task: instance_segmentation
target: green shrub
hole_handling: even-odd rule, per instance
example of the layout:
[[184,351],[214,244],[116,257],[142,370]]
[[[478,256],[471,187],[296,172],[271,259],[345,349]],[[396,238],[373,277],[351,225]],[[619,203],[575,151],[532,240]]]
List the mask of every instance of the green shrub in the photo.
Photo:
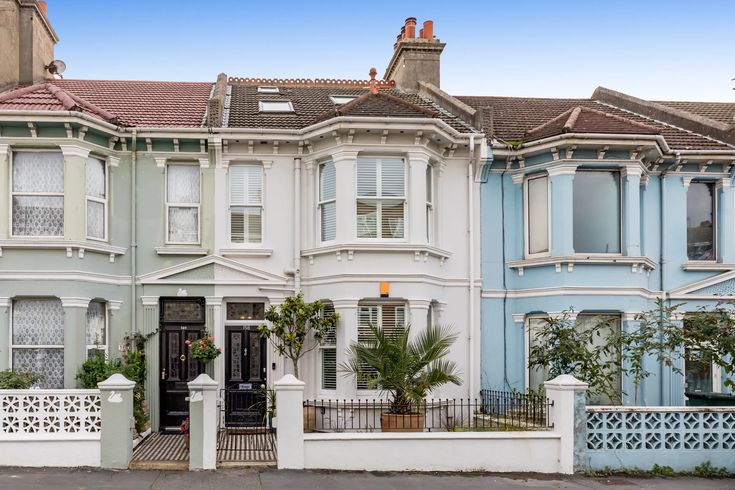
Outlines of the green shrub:
[[36,373],[17,371],[5,370],[7,371],[0,371],[0,389],[26,389],[31,388],[34,384],[43,379],[41,375]]
[[135,383],[133,395],[135,426],[138,433],[142,433],[145,429],[148,419],[143,406],[145,399],[145,390],[144,385],[146,372],[144,355],[137,351],[131,351],[126,354],[123,359],[115,359],[108,362],[102,355],[98,355],[85,361],[77,377],[85,388],[97,388],[97,384],[115,374],[119,373]]
[[719,468],[713,467],[709,461],[707,461],[695,467],[692,473],[695,476],[703,478],[725,478],[729,476],[727,468],[723,467]]
[[669,477],[675,475],[673,468],[669,466],[659,466],[658,464],[654,464],[650,471],[651,474],[657,476]]

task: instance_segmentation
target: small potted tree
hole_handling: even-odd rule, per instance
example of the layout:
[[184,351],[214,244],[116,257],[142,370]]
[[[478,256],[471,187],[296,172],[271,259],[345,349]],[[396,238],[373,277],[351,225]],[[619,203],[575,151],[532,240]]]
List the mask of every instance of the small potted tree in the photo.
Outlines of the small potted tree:
[[368,341],[353,342],[347,352],[347,362],[339,365],[345,376],[355,375],[360,379],[366,380],[370,388],[380,390],[389,400],[389,411],[381,413],[381,431],[386,432],[422,432],[424,427],[425,415],[423,408],[425,397],[436,388],[447,383],[461,384],[458,371],[455,363],[444,358],[448,353],[451,346],[457,339],[457,335],[444,326],[429,326],[411,339],[410,326],[387,332],[377,326],[371,325],[372,339]]
[[[304,301],[303,296],[300,292],[295,296],[286,298],[280,306],[272,306],[266,311],[265,318],[269,323],[260,326],[259,330],[262,337],[269,339],[278,354],[291,360],[294,376],[299,379],[299,360],[309,352],[317,348],[331,328],[335,327],[339,317],[337,313],[325,314],[323,303],[318,300],[310,303]],[[311,430],[315,427],[316,415],[314,407],[304,407],[304,426],[307,431]]]

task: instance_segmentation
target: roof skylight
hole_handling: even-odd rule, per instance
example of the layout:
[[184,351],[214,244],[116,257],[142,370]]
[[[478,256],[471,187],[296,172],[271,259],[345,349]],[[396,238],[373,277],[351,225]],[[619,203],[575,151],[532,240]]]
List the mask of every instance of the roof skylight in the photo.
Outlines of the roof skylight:
[[337,105],[341,105],[346,104],[352,101],[356,98],[356,96],[342,95],[330,95],[330,98],[333,103]]
[[257,92],[260,93],[276,94],[280,93],[279,88],[276,86],[258,86],[257,88]]
[[259,103],[259,108],[260,112],[277,113],[293,113],[294,111],[292,103],[288,100],[260,100]]

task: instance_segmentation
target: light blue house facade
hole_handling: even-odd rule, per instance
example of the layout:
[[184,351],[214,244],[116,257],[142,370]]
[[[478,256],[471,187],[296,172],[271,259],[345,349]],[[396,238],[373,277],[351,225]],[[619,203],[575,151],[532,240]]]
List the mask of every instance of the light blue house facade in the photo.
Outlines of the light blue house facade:
[[[493,158],[486,162],[481,187],[482,259],[482,388],[510,390],[537,387],[544,379],[528,367],[528,355],[535,327],[548,318],[572,309],[571,319],[583,322],[600,315],[610,316],[613,328],[636,329],[636,314],[652,309],[658,296],[673,304],[683,303],[683,313],[735,296],[735,191],[731,184],[735,146],[660,122],[594,98],[574,100],[527,99],[495,97],[465,98],[465,102],[485,112],[485,127],[493,147]],[[717,367],[698,361],[670,368],[648,358],[646,368],[653,373],[636,391],[630,379],[620,379],[624,405],[684,405],[686,391],[723,391],[723,375]],[[603,89],[595,93],[601,99],[619,94]]]

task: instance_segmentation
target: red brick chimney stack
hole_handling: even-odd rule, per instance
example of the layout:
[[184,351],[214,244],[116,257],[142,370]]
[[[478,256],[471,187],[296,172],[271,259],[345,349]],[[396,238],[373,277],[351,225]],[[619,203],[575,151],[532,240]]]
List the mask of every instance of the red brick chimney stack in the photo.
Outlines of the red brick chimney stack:
[[416,25],[417,21],[415,17],[410,17],[405,20],[405,26],[404,24],[405,29],[406,39],[411,39],[415,38],[416,30]]

